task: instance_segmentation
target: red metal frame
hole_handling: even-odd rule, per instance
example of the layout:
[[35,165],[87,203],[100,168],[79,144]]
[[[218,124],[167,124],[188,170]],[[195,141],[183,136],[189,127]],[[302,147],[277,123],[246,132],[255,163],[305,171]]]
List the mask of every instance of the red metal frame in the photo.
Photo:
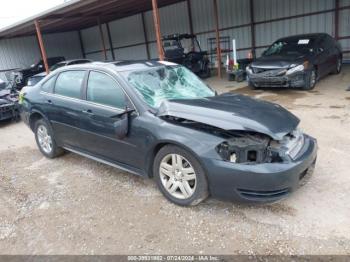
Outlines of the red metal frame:
[[34,24],[35,24],[36,31],[40,49],[46,73],[49,74],[50,72],[49,65],[48,67],[47,55],[44,44],[43,39],[41,32],[41,30],[40,25],[38,20],[35,20]]
[[157,0],[152,0],[153,14],[154,23],[155,27],[157,43],[158,52],[159,58],[161,61],[164,60],[164,53],[162,41],[160,26],[160,22],[158,5]]

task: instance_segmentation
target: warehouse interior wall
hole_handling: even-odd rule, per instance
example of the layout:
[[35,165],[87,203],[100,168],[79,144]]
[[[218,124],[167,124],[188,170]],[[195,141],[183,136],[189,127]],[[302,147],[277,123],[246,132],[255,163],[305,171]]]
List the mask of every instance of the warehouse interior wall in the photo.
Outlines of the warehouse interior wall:
[[[231,41],[236,38],[239,58],[246,58],[251,51],[253,43],[252,39],[254,30],[256,53],[258,57],[273,42],[281,37],[298,34],[325,32],[335,37],[335,6],[338,1],[341,8],[350,6],[350,0],[225,0],[218,0],[219,26],[220,36],[229,39],[229,47],[222,46],[223,62],[226,56],[231,53]],[[102,28],[107,51],[107,60],[113,60],[112,51],[114,53],[116,60],[133,60],[148,59],[148,53],[152,59],[158,58],[152,10],[141,14],[139,14],[114,21],[108,23],[111,41],[108,36],[107,24],[102,24]],[[213,0],[188,0],[159,9],[162,36],[179,33],[190,33],[191,28],[190,23],[188,6],[191,5],[191,12],[193,33],[197,35],[203,49],[216,56],[215,46],[208,45],[208,38],[215,38],[215,24],[213,10]],[[72,32],[44,35],[44,40],[48,56],[63,55],[68,59],[85,57],[96,61],[104,60],[103,49],[98,26],[80,30],[84,52],[84,56],[80,45],[78,32]],[[0,41],[0,69],[29,65],[37,61],[40,57],[37,41],[35,37],[24,37]],[[339,41],[346,52],[343,57],[350,60],[350,8],[339,10]],[[251,14],[253,13],[254,29],[253,31]],[[249,5],[253,2],[253,10]]]
[[[256,50],[257,57],[273,42],[279,38],[290,35],[325,32],[335,37],[335,0],[254,0],[254,11]],[[152,12],[144,12],[145,20],[145,27],[148,43],[144,36],[141,14],[115,21],[109,23],[114,50],[117,60],[132,59],[147,59],[147,44],[153,59],[158,58]],[[233,39],[236,38],[239,58],[246,58],[252,48],[252,32],[250,12],[250,1],[244,0],[218,0],[220,36],[230,38],[230,46]],[[215,27],[212,0],[189,0],[191,5],[193,29],[199,40],[203,49],[215,54],[215,48],[209,51],[208,38],[215,38]],[[186,0],[176,4],[159,9],[161,24],[161,32],[163,36],[178,33],[190,33],[190,24]],[[99,36],[98,30],[90,28],[81,31],[90,36],[83,39],[83,44],[88,47],[87,57],[93,59],[102,59],[101,45],[98,40]],[[344,50],[350,50],[350,38],[342,39],[342,37],[350,35],[350,9],[346,9],[339,12],[339,41],[342,45]],[[340,7],[349,6],[350,0],[340,0]],[[232,50],[223,50],[223,59]],[[344,57],[349,57],[348,52]]]
[[[24,68],[38,62],[41,58],[40,50],[36,36],[32,36],[28,37],[24,37],[0,40],[0,70],[3,70],[15,68]],[[48,57],[63,56],[67,59],[82,58],[83,56],[80,45],[78,32],[70,32],[50,34],[43,35],[45,45]],[[0,72],[0,78],[5,80],[5,74]]]

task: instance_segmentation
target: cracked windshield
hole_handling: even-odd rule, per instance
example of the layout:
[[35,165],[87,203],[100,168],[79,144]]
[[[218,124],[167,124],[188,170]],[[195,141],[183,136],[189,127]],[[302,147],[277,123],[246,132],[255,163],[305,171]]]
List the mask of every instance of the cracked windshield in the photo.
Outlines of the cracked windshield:
[[144,99],[151,107],[158,108],[164,100],[185,99],[196,99],[215,96],[215,92],[205,84],[195,75],[187,69],[181,66],[164,66],[141,71],[131,72],[124,72],[124,76],[141,95]]

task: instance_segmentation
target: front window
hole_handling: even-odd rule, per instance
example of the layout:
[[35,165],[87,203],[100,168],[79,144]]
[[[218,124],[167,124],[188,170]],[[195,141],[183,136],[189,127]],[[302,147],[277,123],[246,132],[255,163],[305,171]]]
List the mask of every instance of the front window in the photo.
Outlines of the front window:
[[108,106],[115,107],[123,110],[126,106],[125,96],[124,92],[120,86],[110,77],[102,73],[91,71],[89,77],[88,81],[87,96],[88,101]]
[[152,68],[147,70],[137,71],[131,71],[123,72],[124,76],[127,80],[137,91],[148,105],[154,108],[158,108],[162,103],[164,101],[178,99],[197,99],[215,96],[215,92],[205,84],[195,75],[190,71],[184,67],[180,66],[162,66],[160,67]]
[[305,38],[307,39],[296,39],[284,41],[278,41],[276,42],[265,51],[264,56],[281,55],[295,55],[306,54],[312,52],[313,52],[313,44],[314,40],[313,39],[309,39]]

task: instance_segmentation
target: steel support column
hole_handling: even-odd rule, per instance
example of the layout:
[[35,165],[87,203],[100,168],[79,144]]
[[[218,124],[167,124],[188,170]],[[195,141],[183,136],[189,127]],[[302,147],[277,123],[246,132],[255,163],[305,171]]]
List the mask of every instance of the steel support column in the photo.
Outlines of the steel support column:
[[335,22],[334,26],[335,38],[337,41],[339,38],[339,14],[340,0],[335,0]]
[[106,25],[108,37],[109,44],[112,56],[113,61],[117,60],[116,59],[114,50],[113,43],[111,35],[109,23],[106,23]]
[[148,37],[147,32],[146,26],[144,13],[141,13],[142,22],[144,35],[145,45],[146,45],[147,59],[149,60],[151,59],[149,45]]
[[250,0],[250,13],[251,31],[251,35],[252,53],[252,57],[255,58],[256,56],[256,40],[255,23],[254,5],[254,0]]
[[219,20],[218,9],[217,0],[213,0],[213,4],[214,8],[213,7],[214,12],[215,24],[216,42],[217,48],[217,54],[218,72],[218,77],[222,78],[222,67],[221,48],[220,34],[219,27]]
[[36,20],[34,21],[37,35],[37,37],[39,44],[40,49],[42,58],[44,65],[46,73],[49,74],[50,72],[50,71],[47,59],[47,55],[44,44],[42,36],[41,31],[40,25],[38,20]]
[[153,11],[153,15],[155,30],[156,32],[157,46],[159,57],[160,61],[164,60],[164,53],[162,40],[160,26],[160,22],[158,5],[157,0],[152,0]]
[[82,37],[81,30],[78,30],[78,34],[80,46],[83,58],[84,58],[85,60],[86,56],[85,50]]
[[188,16],[189,20],[190,32],[193,36],[194,32],[193,24],[192,13],[192,8],[191,3],[190,1],[192,0],[187,0],[187,2]]
[[102,51],[104,56],[105,61],[107,61],[108,58],[107,53],[105,40],[102,26],[100,17],[97,18],[97,19],[100,35],[102,47]]

